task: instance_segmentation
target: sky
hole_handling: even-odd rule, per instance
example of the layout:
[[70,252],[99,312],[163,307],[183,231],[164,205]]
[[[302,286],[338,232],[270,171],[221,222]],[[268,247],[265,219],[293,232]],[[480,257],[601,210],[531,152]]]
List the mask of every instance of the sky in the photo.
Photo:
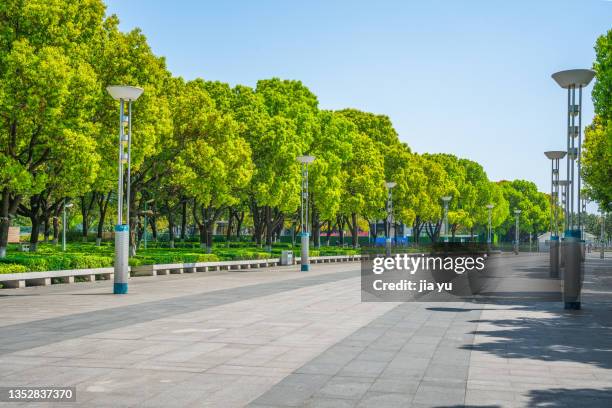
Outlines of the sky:
[[[479,162],[492,180],[526,179],[535,182],[541,191],[550,191],[550,163],[542,153],[547,150],[565,150],[567,95],[549,76],[564,69],[591,68],[595,57],[594,46],[596,38],[612,28],[612,0],[426,0],[412,1],[312,0],[308,1],[264,0],[209,1],[199,0],[106,0],[108,13],[119,15],[122,30],[142,29],[155,53],[166,57],[168,68],[174,75],[255,86],[258,79],[275,77],[300,80],[317,95],[321,109],[354,108],[389,116],[400,136],[417,153],[447,152]],[[592,121],[591,83],[583,97],[583,125]]]

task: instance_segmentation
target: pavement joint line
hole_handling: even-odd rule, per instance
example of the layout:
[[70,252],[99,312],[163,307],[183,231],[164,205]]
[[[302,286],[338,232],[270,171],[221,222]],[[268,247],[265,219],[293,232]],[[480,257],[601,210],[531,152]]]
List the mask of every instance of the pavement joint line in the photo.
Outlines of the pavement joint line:
[[[10,344],[10,348],[0,346],[0,355],[25,350],[79,337],[86,336],[135,324],[147,322],[179,315],[213,307],[319,285],[359,277],[359,270],[349,270],[340,272],[333,272],[322,275],[308,276],[293,279],[253,284],[231,288],[176,297],[171,298],[128,305],[20,323],[0,327],[1,337],[3,345]],[[9,341],[13,337],[17,337],[20,341]],[[105,322],[102,324],[90,324],[96,321]],[[118,312],[122,313],[121,318],[117,319]],[[65,328],[72,325],[69,331]]]

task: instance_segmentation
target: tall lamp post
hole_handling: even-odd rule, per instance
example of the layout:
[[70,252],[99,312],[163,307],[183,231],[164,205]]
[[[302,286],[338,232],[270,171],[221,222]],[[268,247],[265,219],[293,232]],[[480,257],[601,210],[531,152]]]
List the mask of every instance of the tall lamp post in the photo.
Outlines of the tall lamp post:
[[391,256],[392,240],[391,235],[391,231],[393,223],[393,212],[392,193],[392,189],[398,184],[392,181],[390,182],[386,182],[387,194],[387,227],[385,232],[386,236],[386,256],[389,257]]
[[73,207],[73,203],[66,203],[66,200],[64,200],[63,206],[63,210],[62,231],[62,251],[66,252],[66,232],[67,228],[66,227],[67,223],[66,216],[66,209],[69,208]]
[[448,212],[449,202],[451,201],[452,197],[453,196],[443,196],[442,199],[444,206],[444,216],[443,220],[444,234],[444,242],[448,242]]
[[[566,228],[564,240],[566,246],[565,255],[564,292],[565,309],[581,309],[580,295],[582,280],[581,217],[580,205],[581,201],[581,154],[582,130],[582,91],[591,81],[595,75],[594,71],[587,69],[564,70],[551,75],[558,85],[567,90],[567,179],[569,183],[567,193],[567,211],[569,218],[566,222]],[[578,88],[578,100],[576,100],[576,92]],[[578,195],[575,201],[574,190]]]
[[560,160],[564,158],[567,153],[564,151],[548,151],[544,153],[547,158],[551,160],[551,193],[550,197],[551,211],[550,238],[549,242],[550,278],[559,278],[559,243],[558,220],[558,208],[559,186],[559,178]]
[[492,204],[487,204],[486,207],[488,211],[488,227],[487,242],[488,250],[492,249],[491,248],[492,240],[492,210],[495,206]]
[[[113,294],[126,294],[128,291],[128,282],[129,274],[128,270],[129,250],[129,219],[130,185],[131,143],[132,139],[131,128],[132,102],[138,99],[143,92],[142,88],[127,86],[108,86],[106,89],[112,97],[120,102],[118,157],[118,197],[117,201],[118,207],[117,224],[115,227],[115,253]],[[126,211],[125,224],[123,215],[124,195],[125,188],[127,206]],[[124,164],[127,164],[127,175],[126,182],[124,185]],[[127,101],[127,115],[125,111]]]
[[522,211],[518,209],[514,209],[515,219],[515,248],[514,250],[515,254],[519,254],[519,241],[520,237],[519,228],[519,223],[520,215]]
[[301,201],[301,271],[309,271],[309,236],[308,209],[309,202],[308,201],[308,165],[315,160],[315,156],[308,156],[300,156],[296,159],[301,163],[302,178]]

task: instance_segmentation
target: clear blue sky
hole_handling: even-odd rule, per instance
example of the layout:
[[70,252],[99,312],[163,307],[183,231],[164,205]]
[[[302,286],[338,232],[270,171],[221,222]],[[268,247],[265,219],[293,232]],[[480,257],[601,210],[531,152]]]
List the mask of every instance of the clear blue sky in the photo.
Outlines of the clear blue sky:
[[[566,95],[549,76],[557,70],[592,67],[595,39],[612,27],[612,0],[511,0],[329,1],[245,0],[239,1],[159,0],[106,0],[109,12],[119,15],[123,31],[140,26],[156,54],[165,56],[171,73],[190,79],[197,77],[253,86],[258,79],[276,77],[301,80],[318,96],[321,108],[338,109],[349,107],[389,115],[402,139],[418,152],[448,152],[480,162],[492,180],[521,178],[534,181],[542,191],[549,191],[549,163],[542,153],[546,150],[565,148]],[[594,115],[589,86],[584,101],[584,119],[588,124]]]

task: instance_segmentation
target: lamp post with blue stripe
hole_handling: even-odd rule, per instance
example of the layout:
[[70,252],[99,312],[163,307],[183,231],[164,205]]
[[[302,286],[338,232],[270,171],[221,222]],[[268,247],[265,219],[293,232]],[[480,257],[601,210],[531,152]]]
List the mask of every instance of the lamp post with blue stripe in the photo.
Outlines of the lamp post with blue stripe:
[[315,157],[306,155],[297,157],[297,161],[301,163],[302,178],[301,201],[301,271],[305,272],[309,271],[309,238],[308,207],[309,203],[308,196],[308,165],[314,161]]
[[[113,290],[114,294],[126,294],[128,291],[128,283],[129,273],[128,269],[129,251],[129,219],[130,185],[131,143],[131,124],[132,102],[138,99],[143,92],[144,89],[130,86],[108,86],[107,91],[114,99],[120,101],[118,159],[118,191],[117,208],[118,212],[117,221],[115,228],[115,247],[114,280]],[[123,215],[124,195],[125,188],[126,204],[127,202],[125,224]],[[126,178],[124,181],[124,163],[127,168]],[[127,103],[127,114],[126,111],[126,101]]]

